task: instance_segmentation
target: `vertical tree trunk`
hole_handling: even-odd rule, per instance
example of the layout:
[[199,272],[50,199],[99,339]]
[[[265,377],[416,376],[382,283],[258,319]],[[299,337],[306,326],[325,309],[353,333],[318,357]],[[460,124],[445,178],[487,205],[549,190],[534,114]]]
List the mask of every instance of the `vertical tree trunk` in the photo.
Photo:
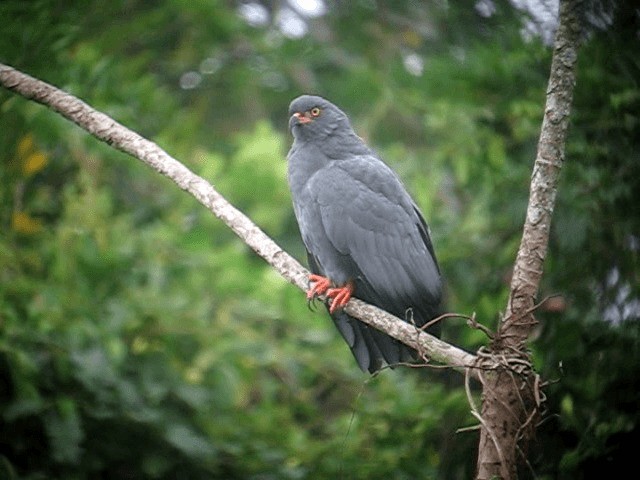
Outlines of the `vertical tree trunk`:
[[583,2],[579,0],[563,0],[560,5],[559,26],[556,34],[544,116],[531,182],[529,203],[521,243],[517,256],[510,288],[510,295],[505,314],[490,348],[491,357],[498,365],[497,369],[480,374],[483,391],[483,403],[480,417],[481,429],[477,467],[477,480],[517,478],[517,465],[523,458],[527,443],[534,432],[540,405],[539,381],[531,366],[526,346],[527,339],[536,322],[534,317],[535,303],[548,245],[549,230],[555,201],[558,180],[564,157],[565,141],[575,82],[575,67],[581,32],[580,16]]

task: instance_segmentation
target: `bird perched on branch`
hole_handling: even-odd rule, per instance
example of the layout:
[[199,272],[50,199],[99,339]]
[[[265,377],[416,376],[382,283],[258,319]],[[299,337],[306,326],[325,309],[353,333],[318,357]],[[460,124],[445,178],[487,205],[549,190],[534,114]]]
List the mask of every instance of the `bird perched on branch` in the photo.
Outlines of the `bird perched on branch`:
[[293,100],[289,108],[289,126],[295,140],[288,154],[288,179],[292,195],[295,214],[307,253],[311,273],[307,299],[312,300],[319,295],[327,296],[327,307],[336,326],[348,344],[361,369],[373,373],[381,368],[384,362],[391,365],[413,359],[415,351],[383,333],[346,314],[343,309],[352,296],[383,309],[420,327],[439,314],[442,287],[439,269],[425,220],[398,177],[355,133],[345,113],[323,97],[304,95]]

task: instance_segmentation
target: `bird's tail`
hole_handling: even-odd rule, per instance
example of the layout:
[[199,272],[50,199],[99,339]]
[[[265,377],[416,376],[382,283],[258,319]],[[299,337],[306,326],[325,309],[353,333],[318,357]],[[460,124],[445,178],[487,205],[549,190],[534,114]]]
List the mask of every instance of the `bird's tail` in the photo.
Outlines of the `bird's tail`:
[[[385,363],[392,367],[401,362],[408,362],[412,363],[419,358],[418,352],[403,343],[372,327],[340,311],[331,315],[337,328],[349,346],[358,364],[363,371],[374,373],[382,368]],[[430,329],[429,333],[439,336],[439,328]]]

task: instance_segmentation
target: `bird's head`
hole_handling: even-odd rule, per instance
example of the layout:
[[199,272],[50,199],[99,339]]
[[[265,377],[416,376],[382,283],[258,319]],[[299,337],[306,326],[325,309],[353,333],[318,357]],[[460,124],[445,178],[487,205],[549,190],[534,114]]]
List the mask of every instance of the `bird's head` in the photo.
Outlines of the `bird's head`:
[[[290,105],[289,110],[289,126],[292,133],[296,139],[314,140],[322,140],[336,131],[351,131],[351,127],[345,114],[337,107],[327,100],[319,96],[303,95],[293,100]],[[349,128],[344,129],[345,126]]]

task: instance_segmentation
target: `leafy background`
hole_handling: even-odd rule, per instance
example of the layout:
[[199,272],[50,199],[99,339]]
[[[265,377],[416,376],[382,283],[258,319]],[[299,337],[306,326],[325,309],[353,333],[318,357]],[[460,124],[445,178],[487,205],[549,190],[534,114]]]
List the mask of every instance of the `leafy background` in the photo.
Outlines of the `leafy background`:
[[[474,424],[459,374],[439,369],[386,370],[372,379],[361,373],[325,313],[308,311],[302,294],[281,279],[193,199],[138,162],[109,148],[46,109],[0,90],[0,478],[176,478],[281,479],[472,478],[478,434],[455,431]],[[0,5],[0,60],[70,92],[151,139],[205,178],[297,258],[304,258],[286,187],[287,105],[303,91],[324,94],[349,113],[358,132],[400,173],[429,221],[447,286],[448,310],[471,314],[492,328],[505,306],[511,267],[519,241],[549,69],[554,5],[550,2],[353,2],[291,1],[271,2],[114,0],[109,2],[4,0]],[[592,2],[584,14],[589,24],[580,54],[572,124],[540,299],[553,295],[539,310],[540,325],[531,346],[538,370],[547,381],[547,414],[529,451],[521,478],[588,479],[633,462],[639,436],[640,317],[640,100],[639,17],[631,2]],[[487,340],[461,321],[450,320],[444,338],[473,351]]]

